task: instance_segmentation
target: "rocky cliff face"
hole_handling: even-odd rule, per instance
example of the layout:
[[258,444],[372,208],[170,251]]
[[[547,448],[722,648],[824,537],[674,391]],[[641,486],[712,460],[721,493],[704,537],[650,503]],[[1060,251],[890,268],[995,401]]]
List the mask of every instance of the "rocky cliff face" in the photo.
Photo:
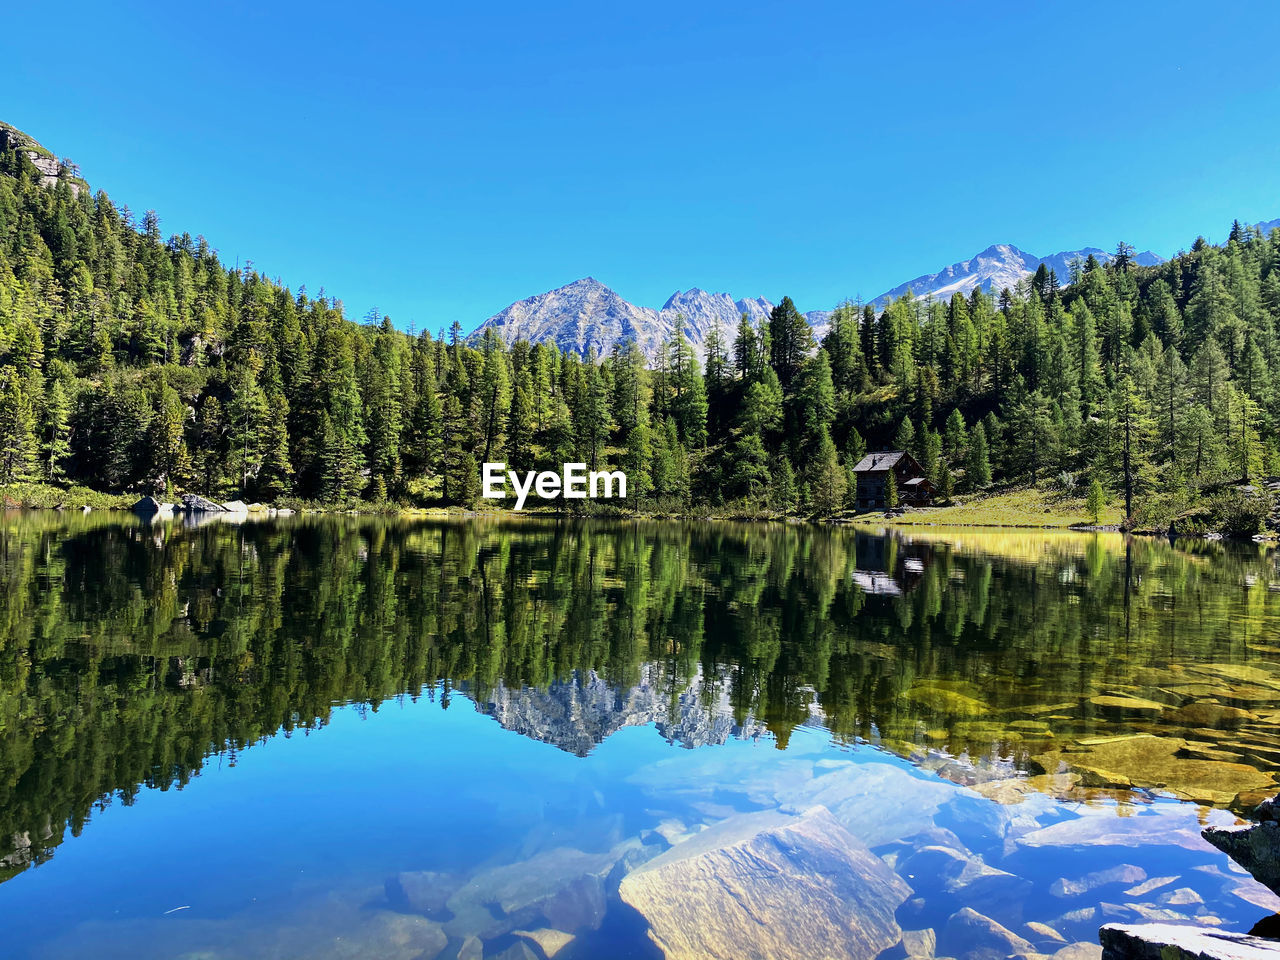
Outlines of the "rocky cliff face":
[[730,685],[725,677],[711,684],[699,673],[675,696],[663,681],[657,664],[646,664],[640,682],[629,688],[613,687],[593,671],[575,675],[572,679],[555,682],[544,688],[499,686],[484,698],[473,697],[478,711],[496,719],[502,726],[535,740],[549,743],[578,756],[587,756],[593,748],[623,727],[653,724],[664,738],[687,748],[727,742],[730,738],[755,739],[765,732],[765,725],[750,718],[743,724],[735,722],[728,696]]
[[65,180],[74,193],[78,195],[81,188],[87,186],[72,171],[66,170],[58,159],[49,151],[27,134],[10,125],[0,122],[0,149],[14,149],[24,153],[39,173],[42,186],[50,187],[55,185],[61,180]]

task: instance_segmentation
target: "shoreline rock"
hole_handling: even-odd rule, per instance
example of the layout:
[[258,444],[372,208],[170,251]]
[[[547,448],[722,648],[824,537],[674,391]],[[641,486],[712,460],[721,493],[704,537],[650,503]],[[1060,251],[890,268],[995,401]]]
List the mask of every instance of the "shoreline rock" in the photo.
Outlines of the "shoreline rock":
[[1245,934],[1206,929],[1202,927],[1164,923],[1142,924],[1107,924],[1100,929],[1099,938],[1103,949],[1102,960],[1275,960],[1280,954],[1280,943]]

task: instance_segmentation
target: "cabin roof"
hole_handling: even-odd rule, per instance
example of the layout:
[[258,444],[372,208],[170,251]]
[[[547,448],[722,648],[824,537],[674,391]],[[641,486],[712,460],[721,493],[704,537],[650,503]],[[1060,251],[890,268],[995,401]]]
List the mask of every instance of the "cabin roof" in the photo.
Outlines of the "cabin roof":
[[853,468],[854,473],[880,472],[889,470],[898,464],[907,454],[903,451],[882,451],[866,454]]

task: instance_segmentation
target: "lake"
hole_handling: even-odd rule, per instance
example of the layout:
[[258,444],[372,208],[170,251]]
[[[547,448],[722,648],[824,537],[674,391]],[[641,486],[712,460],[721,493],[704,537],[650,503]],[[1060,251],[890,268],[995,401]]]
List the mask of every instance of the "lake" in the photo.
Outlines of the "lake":
[[491,958],[1001,957],[1014,953],[1092,958],[1101,923],[1161,919],[1246,930],[1280,903],[1198,836],[1273,792],[1280,749],[1280,567],[1264,547],[1027,530],[888,533],[806,526],[474,519],[458,522],[341,517],[149,524],[122,515],[5,512],[0,526],[0,953],[7,958]]

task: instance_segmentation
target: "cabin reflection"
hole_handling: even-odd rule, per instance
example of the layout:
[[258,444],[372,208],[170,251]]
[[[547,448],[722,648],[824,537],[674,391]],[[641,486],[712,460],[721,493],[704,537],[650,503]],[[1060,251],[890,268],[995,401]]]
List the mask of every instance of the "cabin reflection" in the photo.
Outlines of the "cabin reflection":
[[857,532],[855,536],[856,564],[849,574],[850,582],[865,594],[877,596],[903,596],[918,587],[923,580],[923,576],[933,557],[933,548],[928,544],[914,543],[894,534],[885,535]]

